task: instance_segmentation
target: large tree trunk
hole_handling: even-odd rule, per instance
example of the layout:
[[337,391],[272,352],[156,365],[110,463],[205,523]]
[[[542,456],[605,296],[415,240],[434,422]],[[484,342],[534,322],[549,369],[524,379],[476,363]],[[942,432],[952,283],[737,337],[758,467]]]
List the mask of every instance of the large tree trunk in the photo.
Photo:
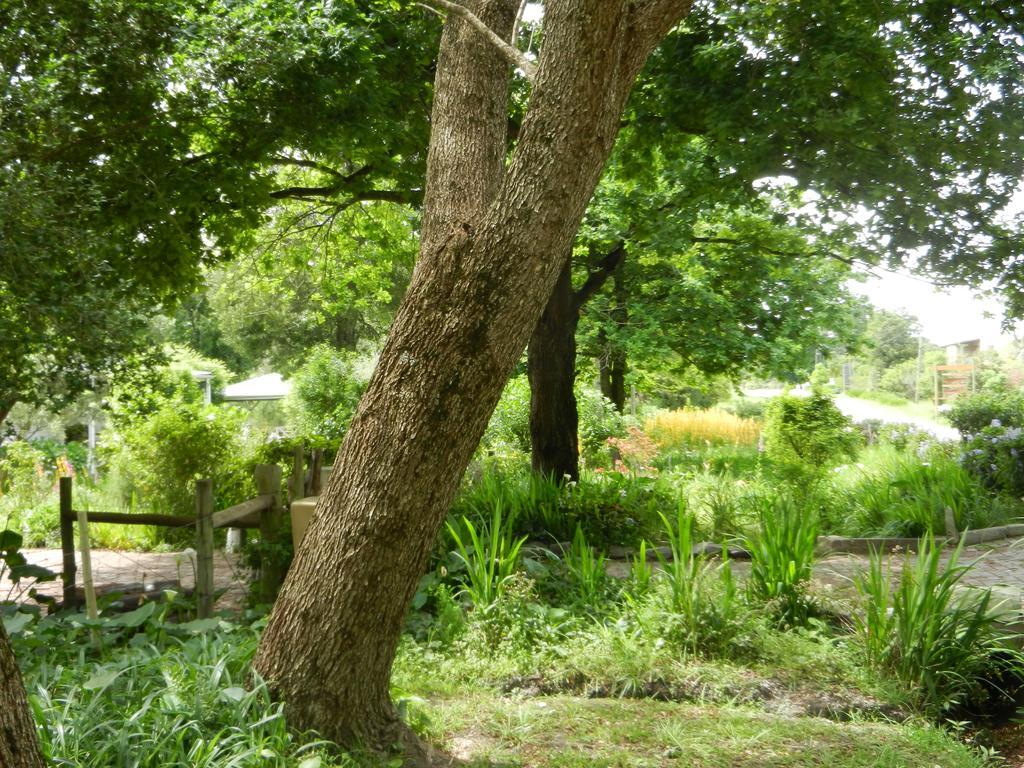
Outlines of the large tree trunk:
[[4,627],[0,621],[0,765],[4,768],[43,768],[44,762],[39,746],[34,721],[28,705],[23,682]]
[[[545,38],[533,91],[517,147],[507,170],[502,169],[508,70],[478,32],[452,13],[447,20],[438,61],[420,259],[372,378],[339,453],[332,476],[278,598],[253,665],[285,703],[289,724],[347,744],[385,751],[399,745],[412,763],[425,759],[419,743],[400,722],[389,696],[389,674],[407,610],[449,505],[503,387],[547,301],[614,140],[628,90],[651,49],[689,7],[682,0],[552,0],[545,7]],[[502,36],[508,38],[518,0],[477,0],[466,5]]]
[[531,393],[530,408],[530,422],[533,471],[560,481],[564,478],[578,480],[578,412],[574,389],[576,352],[575,335],[578,323],[578,311],[571,281],[571,261],[567,261],[558,278],[553,292],[531,337],[528,348],[528,375]]

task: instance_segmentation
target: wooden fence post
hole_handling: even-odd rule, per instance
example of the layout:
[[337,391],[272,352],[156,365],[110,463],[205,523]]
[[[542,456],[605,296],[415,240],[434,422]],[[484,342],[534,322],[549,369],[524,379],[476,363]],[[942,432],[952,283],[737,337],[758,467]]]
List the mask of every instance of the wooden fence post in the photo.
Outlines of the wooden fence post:
[[[282,469],[276,465],[257,465],[255,469],[255,482],[258,495],[273,495],[273,500],[260,513],[260,534],[263,550],[260,573],[260,599],[268,603],[274,600],[283,581],[284,570],[282,561],[278,551],[282,543],[281,531],[283,522],[281,485],[282,481]],[[298,476],[300,485],[303,481],[301,473]]]
[[[95,621],[98,617],[98,610],[96,594],[91,565],[91,549],[89,537],[87,512],[83,510],[77,510],[77,520],[79,532],[79,540],[83,577],[84,592],[88,619]],[[99,632],[94,628],[91,632],[92,639],[95,645],[99,643]]]
[[318,496],[321,491],[321,471],[323,463],[323,453],[322,449],[315,448],[311,452],[310,468],[309,473],[308,496]]
[[72,608],[77,607],[78,603],[75,586],[76,566],[74,542],[74,518],[72,496],[72,485],[73,481],[71,477],[60,477],[59,482],[59,488],[60,530],[63,559],[62,583],[63,587],[63,604],[65,608]]
[[200,479],[195,482],[196,505],[197,561],[195,592],[197,600],[197,613],[199,618],[211,618],[213,611],[214,572],[213,557],[214,538],[212,517],[214,510],[212,479]]
[[288,484],[289,496],[289,501],[294,502],[304,497],[305,483],[305,461],[304,448],[301,446],[296,446],[293,451],[293,458],[292,469]]

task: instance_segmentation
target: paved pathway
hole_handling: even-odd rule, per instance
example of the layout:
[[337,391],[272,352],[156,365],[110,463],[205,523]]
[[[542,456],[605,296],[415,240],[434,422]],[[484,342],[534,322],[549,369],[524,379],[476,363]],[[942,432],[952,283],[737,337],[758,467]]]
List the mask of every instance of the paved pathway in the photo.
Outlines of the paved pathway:
[[[182,553],[144,553],[95,550],[92,554],[94,580],[99,590],[132,587],[137,592],[140,585],[154,585],[191,591],[194,586],[194,571],[189,557]],[[1009,539],[964,548],[961,558],[963,564],[976,563],[964,578],[962,584],[980,587],[1007,587],[999,590],[1001,595],[1010,594],[1021,600],[1024,593],[1024,539]],[[215,552],[215,590],[225,590],[217,605],[218,610],[237,609],[243,604],[249,580],[247,572],[239,563],[238,555],[228,555],[219,550]],[[840,594],[852,594],[854,576],[865,569],[868,561],[863,555],[833,554],[821,559],[815,566],[815,582]],[[53,549],[24,549],[28,561],[60,572],[62,559],[61,551]],[[0,599],[28,600],[26,592],[0,577]],[[38,585],[39,592],[61,599],[60,580]],[[628,562],[612,561],[608,570],[615,576],[625,576],[630,568]],[[733,561],[737,574],[743,576],[749,568],[749,563]],[[893,575],[897,575],[903,555],[893,555]],[[77,584],[83,584],[80,566],[77,572]],[[943,557],[948,560],[950,549]]]
[[[840,393],[834,399],[839,410],[856,422],[874,420],[892,424],[910,424],[924,431],[929,432],[944,441],[956,441],[960,439],[959,432],[951,426],[934,420],[909,414],[899,408],[868,400],[853,398]],[[783,389],[751,389],[743,391],[746,396],[757,398],[770,398],[783,394]],[[810,391],[802,389],[791,389],[790,394],[797,396],[808,396]]]
[[[91,557],[94,583],[98,592],[111,591],[139,592],[167,588],[192,591],[195,584],[195,571],[190,555],[181,552],[159,553],[126,552],[106,550],[92,550]],[[239,609],[244,600],[249,580],[246,570],[240,565],[238,555],[229,555],[218,549],[214,555],[214,591],[225,590],[215,606],[217,610]],[[22,549],[29,563],[39,565],[59,573],[62,568],[62,552],[58,549]],[[28,602],[27,585],[13,585],[5,576],[0,579],[0,600],[11,599]],[[40,594],[62,599],[62,585],[59,579],[35,585]],[[78,586],[84,585],[80,557],[77,561],[76,582]]]

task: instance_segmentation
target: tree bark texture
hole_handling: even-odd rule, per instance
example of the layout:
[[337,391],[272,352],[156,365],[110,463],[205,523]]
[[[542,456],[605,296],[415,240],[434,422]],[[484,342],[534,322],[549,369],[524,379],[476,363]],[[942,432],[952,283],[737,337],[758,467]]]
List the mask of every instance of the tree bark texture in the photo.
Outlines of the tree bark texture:
[[8,637],[2,623],[0,623],[0,765],[4,768],[43,768],[44,764],[38,741],[34,719],[29,708],[23,683]]
[[[552,0],[545,8],[545,40],[519,141],[507,168],[502,167],[509,67],[477,32],[452,14],[446,21],[438,63],[420,257],[373,376],[339,452],[336,467],[274,607],[253,666],[285,702],[289,725],[338,741],[382,751],[402,748],[410,765],[427,760],[421,746],[399,720],[389,697],[389,675],[406,613],[444,517],[509,374],[527,342],[568,256],[570,245],[612,145],[627,94],[647,55],[689,6],[677,0]],[[500,35],[508,39],[518,0],[476,0],[465,5]]]
[[578,480],[578,413],[574,387],[575,382],[576,334],[579,316],[571,279],[571,261],[567,260],[530,340],[528,348],[528,376],[531,390],[530,409],[532,471],[560,482],[564,478]]

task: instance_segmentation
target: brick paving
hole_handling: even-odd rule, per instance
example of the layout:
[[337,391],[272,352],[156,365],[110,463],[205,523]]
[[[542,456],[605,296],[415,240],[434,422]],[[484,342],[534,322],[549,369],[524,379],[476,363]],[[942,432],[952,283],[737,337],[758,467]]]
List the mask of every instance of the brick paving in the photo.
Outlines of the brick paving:
[[[140,585],[192,590],[194,586],[194,570],[189,557],[181,552],[147,553],[94,550],[92,554],[94,581],[99,591],[120,589],[138,591]],[[999,594],[1024,595],[1024,539],[1018,538],[965,547],[961,556],[961,564],[975,563],[961,581],[965,585],[979,587],[999,587]],[[217,604],[217,610],[236,610],[243,604],[250,577],[236,556],[218,550],[215,554],[214,589],[224,591]],[[848,554],[831,554],[819,560],[815,567],[814,578],[819,585],[841,594],[852,593],[854,576],[866,570],[868,559],[864,556]],[[61,551],[53,549],[23,549],[29,562],[60,572],[62,559]],[[0,601],[9,597],[24,601],[28,595],[0,577]],[[39,592],[61,599],[61,583],[57,581],[38,585]],[[628,563],[619,561],[609,563],[609,571],[615,576],[624,576],[628,571]],[[900,561],[910,554],[889,555],[893,574],[898,574]],[[732,561],[738,576],[744,577],[750,565],[742,561]],[[76,583],[82,586],[82,574],[79,560]],[[950,549],[942,557],[948,562]]]
[[[168,588],[191,593],[195,584],[195,571],[189,554],[181,552],[127,552],[96,549],[91,552],[94,585],[99,593],[114,591],[134,592],[158,590]],[[243,604],[249,580],[247,571],[240,564],[238,556],[217,549],[214,554],[214,590],[223,592],[214,610],[236,610]],[[42,566],[59,573],[62,569],[62,552],[58,549],[22,549],[29,563]],[[29,600],[25,586],[13,585],[5,576],[0,579],[0,600],[13,599],[19,602]],[[61,600],[62,596],[62,585],[59,579],[35,585],[39,593]],[[80,556],[77,552],[76,584],[81,588],[83,581]]]

